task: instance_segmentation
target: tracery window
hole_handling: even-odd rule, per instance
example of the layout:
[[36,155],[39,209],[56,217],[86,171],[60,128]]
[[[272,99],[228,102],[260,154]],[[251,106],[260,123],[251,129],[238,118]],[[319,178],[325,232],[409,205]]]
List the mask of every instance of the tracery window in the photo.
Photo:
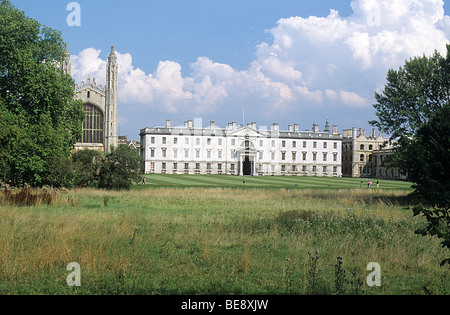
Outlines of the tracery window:
[[86,114],[86,118],[83,124],[83,133],[82,138],[80,142],[83,143],[90,143],[103,144],[104,140],[103,136],[104,134],[104,119],[102,111],[93,105],[88,103],[83,105],[83,108]]

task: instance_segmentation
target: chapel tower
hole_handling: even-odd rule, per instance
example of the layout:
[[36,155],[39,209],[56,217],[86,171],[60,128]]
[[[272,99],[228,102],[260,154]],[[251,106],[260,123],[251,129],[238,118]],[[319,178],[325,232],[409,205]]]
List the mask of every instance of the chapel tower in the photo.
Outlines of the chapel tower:
[[114,46],[112,46],[111,51],[109,55],[106,70],[106,82],[105,97],[106,95],[105,106],[105,151],[110,152],[111,146],[118,147],[118,122],[117,118],[118,98],[118,65],[117,58],[116,54],[114,50]]
[[67,74],[71,76],[71,58],[70,51],[69,53],[67,42],[65,45],[64,57],[65,56],[61,67],[64,74]]

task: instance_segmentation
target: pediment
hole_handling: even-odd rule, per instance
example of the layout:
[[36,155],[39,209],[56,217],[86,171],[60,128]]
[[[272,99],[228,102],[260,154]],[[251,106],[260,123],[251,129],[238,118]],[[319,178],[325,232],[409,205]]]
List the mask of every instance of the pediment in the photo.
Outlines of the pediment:
[[256,130],[252,128],[247,126],[248,127],[242,127],[232,131],[228,134],[228,136],[239,137],[248,137],[252,138],[267,137]]

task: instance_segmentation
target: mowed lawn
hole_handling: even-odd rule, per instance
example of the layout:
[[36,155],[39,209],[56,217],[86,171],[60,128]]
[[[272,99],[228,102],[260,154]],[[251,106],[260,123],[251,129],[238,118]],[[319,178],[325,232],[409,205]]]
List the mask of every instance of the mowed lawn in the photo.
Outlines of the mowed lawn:
[[[243,177],[239,176],[217,175],[173,175],[153,174],[145,176],[146,180],[145,186],[170,187],[172,186],[191,187],[214,187],[267,188],[311,189],[360,189],[362,184],[362,189],[368,189],[368,179],[348,178],[322,177],[304,177],[282,176],[247,176]],[[385,180],[381,180],[373,179],[371,189],[377,189],[377,180],[380,185],[378,189],[389,190],[410,190],[412,185],[411,183],[403,181]],[[136,188],[144,186],[140,183]]]

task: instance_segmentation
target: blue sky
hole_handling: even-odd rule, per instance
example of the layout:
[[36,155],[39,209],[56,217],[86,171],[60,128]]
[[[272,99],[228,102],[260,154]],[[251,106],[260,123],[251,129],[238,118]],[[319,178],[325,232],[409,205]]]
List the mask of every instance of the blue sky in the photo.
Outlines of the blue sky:
[[120,64],[119,121],[121,134],[139,141],[139,129],[164,124],[166,118],[172,119],[174,125],[181,125],[187,119],[202,118],[205,126],[213,119],[218,126],[225,127],[228,122],[236,121],[242,124],[242,108],[245,107],[246,123],[257,122],[259,126],[271,126],[275,121],[285,130],[289,124],[299,123],[302,130],[311,128],[313,122],[319,123],[322,129],[327,118],[341,130],[356,127],[370,129],[368,121],[375,118],[373,93],[383,87],[387,69],[400,67],[407,58],[423,54],[430,54],[436,49],[442,53],[450,38],[450,5],[440,0],[356,0],[350,1],[236,0],[134,0],[128,1],[80,0],[81,14],[81,26],[70,27],[65,20],[70,12],[65,9],[71,1],[51,0],[13,0],[14,5],[43,24],[61,31],[72,55],[74,77],[78,82],[91,76],[104,81],[104,65],[112,43],[117,49]]

